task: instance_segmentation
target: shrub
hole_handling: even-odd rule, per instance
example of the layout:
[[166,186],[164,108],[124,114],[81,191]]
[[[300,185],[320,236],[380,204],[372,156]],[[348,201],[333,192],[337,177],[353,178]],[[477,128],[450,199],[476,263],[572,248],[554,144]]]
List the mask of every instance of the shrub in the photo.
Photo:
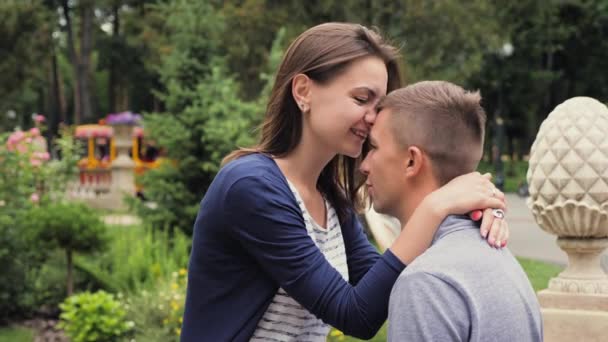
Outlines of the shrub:
[[[31,301],[26,298],[30,290],[27,280],[28,271],[37,267],[41,264],[43,259],[38,256],[39,252],[28,244],[28,235],[20,225],[20,217],[38,201],[37,186],[40,182],[39,172],[46,164],[33,155],[34,152],[41,153],[39,130],[35,129],[30,132],[14,132],[10,134],[0,134],[0,264],[2,268],[0,275],[0,322],[9,318],[24,316],[32,310]],[[36,141],[37,145],[33,145],[32,141]]]
[[2,208],[0,208],[0,263],[2,270],[0,273],[0,323],[12,317],[21,316],[32,308],[24,304],[24,296],[29,292],[26,280],[28,265],[30,261],[29,255],[24,251],[27,251],[27,242],[16,228],[13,218],[4,214]]
[[73,252],[85,253],[102,249],[106,241],[105,233],[106,227],[94,210],[81,203],[60,202],[32,208],[24,217],[25,224],[33,233],[33,239],[48,247],[62,249],[66,254],[67,277],[66,282],[68,297],[73,291]]
[[68,337],[74,342],[95,341],[114,341],[121,337],[125,337],[134,327],[134,322],[126,320],[126,312],[122,304],[114,298],[114,296],[103,291],[99,291],[94,293],[87,292],[69,297],[65,302],[60,305],[62,312],[60,316],[61,320],[59,327],[63,329]]

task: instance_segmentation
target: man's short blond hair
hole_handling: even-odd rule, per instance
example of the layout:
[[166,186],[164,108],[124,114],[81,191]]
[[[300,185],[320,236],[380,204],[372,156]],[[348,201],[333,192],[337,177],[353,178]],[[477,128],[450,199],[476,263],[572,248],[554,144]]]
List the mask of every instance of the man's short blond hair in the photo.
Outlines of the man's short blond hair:
[[475,171],[482,156],[485,130],[486,116],[485,112],[481,105],[481,94],[477,91],[473,92],[467,91],[461,87],[446,81],[423,81],[394,91],[388,94],[379,105],[379,110],[388,109],[391,114],[390,123],[394,137],[402,147],[417,146],[430,158],[434,175],[441,185],[460,175],[470,172]]

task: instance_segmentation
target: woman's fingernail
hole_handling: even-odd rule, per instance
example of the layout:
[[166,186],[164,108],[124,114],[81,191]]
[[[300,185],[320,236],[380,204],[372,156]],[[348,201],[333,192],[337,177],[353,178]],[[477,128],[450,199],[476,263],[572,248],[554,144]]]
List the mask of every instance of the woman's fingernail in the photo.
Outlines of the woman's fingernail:
[[495,246],[498,248],[500,248],[502,245],[501,241],[499,240],[497,240]]
[[493,246],[495,241],[494,238],[489,238],[488,240],[489,244]]
[[506,241],[502,243],[502,246],[503,248],[506,247],[507,243]]
[[486,238],[488,232],[486,230],[482,230],[481,232],[481,236],[484,238]]

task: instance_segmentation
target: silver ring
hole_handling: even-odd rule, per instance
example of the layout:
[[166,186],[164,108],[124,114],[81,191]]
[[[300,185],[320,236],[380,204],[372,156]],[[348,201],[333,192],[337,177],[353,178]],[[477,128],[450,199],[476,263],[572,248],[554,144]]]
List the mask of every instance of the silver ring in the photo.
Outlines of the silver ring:
[[501,209],[493,209],[492,212],[493,216],[497,218],[502,219],[505,217],[505,214],[503,210]]

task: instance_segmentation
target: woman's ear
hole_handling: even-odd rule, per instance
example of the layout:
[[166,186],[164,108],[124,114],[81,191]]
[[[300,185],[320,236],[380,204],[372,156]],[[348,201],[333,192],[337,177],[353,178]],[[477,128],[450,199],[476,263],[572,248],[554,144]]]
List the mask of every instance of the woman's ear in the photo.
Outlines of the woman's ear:
[[310,108],[310,99],[311,93],[312,81],[307,75],[303,74],[297,74],[292,81],[292,95],[297,105],[302,112],[307,112]]
[[419,147],[413,146],[409,146],[406,153],[407,158],[405,161],[405,169],[406,177],[415,177],[419,175],[423,171],[423,167],[424,157],[422,152]]

